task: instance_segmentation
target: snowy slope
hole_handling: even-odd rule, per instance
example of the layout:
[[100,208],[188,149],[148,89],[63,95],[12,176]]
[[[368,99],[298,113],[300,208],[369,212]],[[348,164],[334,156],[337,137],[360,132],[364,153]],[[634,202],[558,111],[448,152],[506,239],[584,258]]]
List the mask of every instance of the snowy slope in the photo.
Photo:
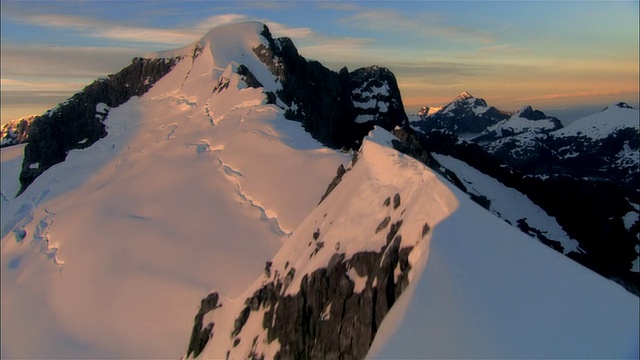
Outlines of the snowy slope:
[[438,162],[456,174],[467,188],[467,192],[480,196],[484,196],[490,202],[488,206],[490,211],[510,224],[516,226],[521,223],[534,229],[544,229],[540,235],[553,240],[559,242],[565,255],[571,252],[582,252],[577,241],[569,237],[555,219],[534,203],[525,195],[512,188],[507,187],[495,179],[452,157],[438,154],[432,154]]
[[0,183],[0,188],[2,205],[4,208],[4,203],[9,201],[15,197],[19,190],[19,183],[16,181],[20,173],[25,144],[3,148],[0,152],[2,168],[2,183]]
[[[89,148],[70,152],[66,160],[43,173],[20,197],[2,202],[2,357],[119,358],[178,358],[184,351],[194,308],[210,288],[218,288],[233,297],[246,289],[262,271],[264,262],[275,254],[291,232],[317,204],[337,166],[351,157],[325,148],[311,138],[298,124],[284,119],[280,108],[266,104],[262,89],[247,88],[235,70],[242,63],[266,86],[276,87],[275,80],[251,49],[261,43],[262,23],[245,23],[211,31],[199,43],[203,51],[194,59],[188,55],[146,94],[110,111],[105,122],[109,135]],[[15,148],[2,149],[2,193],[15,194],[17,180]],[[215,84],[228,82],[228,86],[220,92],[211,92]]]
[[495,133],[497,137],[501,137],[515,135],[525,133],[534,133],[547,132],[561,128],[562,126],[558,120],[554,118],[546,117],[542,114],[536,117],[533,109],[529,106],[525,106],[519,110],[509,118],[487,128],[486,133]]
[[599,140],[607,137],[622,129],[629,128],[638,128],[639,124],[639,114],[638,110],[634,109],[623,103],[609,106],[600,112],[584,117],[573,122],[567,126],[559,130],[553,132],[554,137],[568,137],[572,136],[588,138],[592,140]]
[[[411,268],[426,259],[429,249],[429,227],[438,223],[457,207],[457,201],[450,191],[421,163],[394,150],[377,144],[370,139],[366,139],[360,152],[355,166],[349,168],[342,181],[335,189],[301,224],[274,257],[267,274],[260,278],[241,296],[234,299],[222,300],[222,310],[215,310],[206,320],[214,323],[214,336],[203,352],[203,358],[222,358],[229,350],[231,358],[245,358],[252,353],[270,358],[282,348],[279,342],[287,341],[279,336],[274,328],[268,329],[263,328],[263,320],[272,309],[284,306],[280,303],[253,308],[240,331],[229,337],[238,322],[237,317],[253,295],[267,290],[270,283],[277,283],[285,278],[282,291],[272,296],[294,297],[301,296],[301,287],[310,288],[308,281],[319,270],[356,259],[356,255],[381,251],[386,255],[385,248],[389,245],[388,232],[399,222],[397,234],[399,249],[409,249],[409,263]],[[351,298],[375,288],[377,278],[364,276],[356,271],[356,266],[346,267],[346,275],[353,284]],[[317,314],[326,322],[332,317],[344,316],[342,305],[333,304],[330,297],[320,304]],[[413,281],[414,273],[396,266],[398,280],[407,272],[409,282]],[[266,341],[271,336],[275,336],[278,341]],[[279,318],[276,312],[274,323],[278,324]],[[327,285],[332,281],[326,278]],[[323,332],[320,325],[317,331]]]
[[601,277],[532,239],[505,223],[500,221],[469,199],[455,187],[449,186],[459,201],[458,209],[434,228],[429,250],[429,258],[418,279],[407,290],[407,296],[402,298],[391,311],[372,347],[369,358],[376,359],[403,358],[489,358],[495,359],[570,358],[638,358],[639,343],[638,316],[638,298],[616,284]]
[[[221,307],[205,314],[204,324],[210,322],[214,330],[211,342],[203,351],[203,358],[289,357],[313,357],[318,346],[329,354],[357,355],[349,351],[358,347],[362,338],[367,339],[375,317],[365,311],[370,298],[380,291],[380,276],[362,269],[362,264],[352,260],[381,251],[381,265],[389,255],[387,229],[390,224],[401,224],[397,232],[399,248],[408,251],[408,265],[402,266],[400,261],[392,273],[397,285],[408,278],[408,284],[379,327],[368,358],[632,358],[638,355],[638,298],[611,282],[575,263],[497,218],[473,202],[464,194],[417,161],[379,143],[386,143],[388,137],[378,128],[376,137],[365,140],[357,161],[346,173],[336,188],[305,220],[268,264],[264,274],[240,298],[221,300]],[[292,325],[294,330],[318,334],[313,342],[293,349],[283,323]],[[336,270],[349,282],[331,293]],[[326,284],[329,295],[315,294],[317,282]],[[340,329],[330,327],[335,318],[344,319]],[[304,320],[295,314],[303,310]]]
[[[388,147],[391,135],[377,128],[364,142],[355,162],[350,154],[329,150],[310,137],[298,123],[285,120],[283,108],[266,102],[264,91],[276,91],[281,85],[252,50],[264,42],[261,23],[249,22],[214,29],[197,42],[181,49],[152,56],[183,59],[146,94],[109,110],[104,122],[109,134],[86,149],[70,151],[65,161],[48,169],[15,199],[22,147],[2,148],[1,281],[2,304],[0,356],[6,358],[178,358],[185,354],[194,325],[194,313],[215,291],[217,308],[202,314],[203,327],[216,323],[202,358],[238,358],[253,355],[297,354],[293,348],[306,327],[291,327],[303,322],[320,330],[300,351],[318,354],[352,353],[363,357],[374,340],[373,357],[566,357],[637,355],[637,297],[566,259],[487,212],[419,162]],[[317,205],[340,164],[348,169],[329,196]],[[236,71],[244,64],[264,87],[251,88]],[[472,174],[464,180],[482,185]],[[98,113],[107,113],[104,104],[98,104]]]

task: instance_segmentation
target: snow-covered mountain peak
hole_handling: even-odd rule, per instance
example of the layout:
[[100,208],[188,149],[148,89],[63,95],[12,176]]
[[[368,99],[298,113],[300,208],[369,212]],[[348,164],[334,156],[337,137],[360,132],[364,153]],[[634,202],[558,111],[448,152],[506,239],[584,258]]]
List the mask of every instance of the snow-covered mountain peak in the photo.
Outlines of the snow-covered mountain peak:
[[461,106],[462,107],[472,111],[476,114],[480,115],[489,109],[485,100],[480,98],[477,98],[465,91],[456,96],[456,98],[448,105],[443,109],[443,113],[449,110],[453,110]]
[[[621,108],[633,109],[634,108],[624,102],[620,102],[614,105],[613,106]],[[610,107],[606,107],[602,110],[604,111],[608,109]]]
[[457,95],[455,99],[458,100],[466,100],[474,98],[475,97],[468,92],[465,91]]
[[207,33],[198,40],[191,44],[177,49],[150,53],[144,56],[147,58],[164,58],[187,57],[195,58],[205,51],[213,53],[219,52],[220,55],[238,53],[238,50],[250,50],[254,47],[262,43],[266,44],[266,39],[260,34],[264,31],[266,24],[256,21],[247,21],[227,24],[210,29]]
[[534,112],[534,111],[531,106],[527,105],[522,107],[518,110],[516,112],[514,115],[519,117],[526,118],[530,120],[537,120],[541,118],[544,118],[544,114],[542,112],[538,111]]
[[636,109],[634,109],[625,103],[619,103],[607,107],[600,112],[581,118],[577,120],[565,127],[553,133],[557,137],[562,137],[573,136],[590,138],[595,140],[605,138],[623,129],[634,129],[638,133],[638,125],[640,118],[640,112]]

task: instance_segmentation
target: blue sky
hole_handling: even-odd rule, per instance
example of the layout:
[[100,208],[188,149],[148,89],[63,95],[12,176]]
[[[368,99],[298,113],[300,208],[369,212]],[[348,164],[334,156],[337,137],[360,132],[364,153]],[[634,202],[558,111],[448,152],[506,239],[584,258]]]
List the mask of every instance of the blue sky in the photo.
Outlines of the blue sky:
[[375,64],[388,67],[396,74],[407,110],[413,112],[423,105],[443,105],[464,90],[484,99],[493,105],[510,111],[528,104],[567,121],[598,110],[611,103],[624,101],[638,107],[638,1],[359,1],[355,2],[265,1],[3,1],[1,7],[2,121],[32,113],[39,114],[67,98],[98,77],[115,72],[127,65],[132,57],[155,51],[181,47],[195,41],[212,27],[230,22],[257,20],[267,23],[275,36],[291,36],[303,56],[320,61],[327,67],[337,70],[344,65],[350,69]]

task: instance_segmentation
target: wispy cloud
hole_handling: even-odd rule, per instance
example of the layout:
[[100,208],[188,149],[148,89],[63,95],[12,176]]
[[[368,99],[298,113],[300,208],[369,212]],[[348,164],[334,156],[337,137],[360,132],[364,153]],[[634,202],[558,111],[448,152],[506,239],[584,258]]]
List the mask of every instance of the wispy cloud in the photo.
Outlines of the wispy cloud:
[[307,27],[290,27],[281,23],[271,21],[267,20],[262,20],[269,28],[274,36],[285,36],[289,37],[293,39],[299,39],[316,38],[320,36],[319,34]]
[[87,84],[80,83],[73,83],[61,81],[43,81],[39,79],[30,81],[26,80],[8,79],[2,78],[0,82],[3,91],[9,90],[14,91],[36,91],[40,92],[42,91],[46,92],[51,91],[53,92],[61,90],[63,91],[76,89]]
[[128,48],[98,47],[52,46],[28,45],[3,44],[2,49],[3,53],[1,66],[3,79],[21,77],[46,77],[55,76],[61,78],[94,78],[109,73],[115,72],[127,65],[134,56],[141,55],[137,50]]
[[638,94],[638,88],[634,89],[629,88],[627,89],[601,90],[571,92],[543,94],[524,97],[516,98],[512,100],[519,101],[549,100],[561,99],[574,98],[579,98],[599,96],[608,96],[628,94]]
[[207,18],[199,22],[194,28],[202,34],[212,28],[220,26],[226,24],[245,21],[252,20],[247,15],[233,13],[216,15]]
[[474,51],[471,56],[475,57],[482,56],[480,57],[501,56],[529,55],[531,55],[534,53],[532,50],[519,47],[513,44],[497,44],[499,45],[485,46],[480,48]]
[[296,39],[308,38],[320,36],[307,27],[290,27],[280,23],[252,17],[242,14],[231,13],[211,16],[192,25],[173,29],[133,26],[100,20],[93,18],[81,16],[58,14],[23,14],[15,19],[24,23],[35,24],[40,26],[74,30],[83,32],[84,36],[111,40],[124,43],[153,44],[171,46],[185,45],[196,40],[210,29],[226,24],[247,21],[261,21],[266,23],[274,34],[278,36],[286,36]]
[[201,34],[193,30],[187,29],[167,29],[147,27],[139,27],[126,25],[104,21],[88,17],[72,15],[58,14],[23,14],[14,19],[32,25],[76,30],[81,31],[88,37],[116,40],[120,42],[147,43],[178,45],[183,45],[193,41]]
[[393,33],[401,33],[407,35],[415,35],[423,37],[440,37],[455,41],[461,41],[476,42],[487,44],[495,42],[497,37],[485,31],[462,26],[447,25],[437,16],[433,14],[413,14],[409,16],[398,11],[387,9],[359,9],[351,7],[344,9],[357,12],[340,20],[342,22],[356,28],[364,29],[374,31],[381,31]]

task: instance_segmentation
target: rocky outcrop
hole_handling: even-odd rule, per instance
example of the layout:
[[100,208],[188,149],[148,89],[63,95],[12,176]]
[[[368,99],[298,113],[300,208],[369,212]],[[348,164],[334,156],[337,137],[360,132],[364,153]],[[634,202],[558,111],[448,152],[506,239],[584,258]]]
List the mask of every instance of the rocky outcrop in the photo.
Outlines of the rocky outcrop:
[[25,155],[20,175],[21,193],[41,174],[50,167],[65,160],[67,154],[70,150],[86,148],[108,134],[103,123],[109,108],[120,106],[134,96],[140,96],[149,90],[153,84],[169,72],[179,59],[152,59],[134,58],[131,64],[119,72],[97,80],[92,83],[57,107],[36,118],[32,123],[28,133],[29,142],[25,149]]
[[[323,358],[360,359],[364,358],[386,314],[408,284],[408,273],[410,269],[408,258],[411,248],[399,248],[400,237],[393,235],[401,225],[400,221],[397,226],[389,230],[391,240],[387,249],[383,248],[380,252],[366,252],[356,253],[351,259],[345,260],[343,254],[335,254],[327,268],[320,269],[303,278],[299,292],[294,295],[282,295],[278,292],[281,283],[269,283],[254,294],[247,302],[253,312],[264,311],[263,326],[267,332],[268,341],[279,340],[280,350],[275,358],[286,359],[319,359]],[[354,282],[348,275],[349,269],[353,269],[359,277],[367,279],[363,289],[356,291]],[[398,277],[394,276],[395,267],[401,268]]]
[[[383,209],[388,209],[392,215],[388,216],[374,229],[362,229],[371,232],[371,236],[383,232],[387,242],[377,251],[360,251],[348,258],[336,248],[327,265],[303,276],[295,292],[288,291],[297,270],[285,264],[286,274],[272,271],[272,263],[268,261],[263,283],[244,303],[234,320],[229,343],[231,347],[227,352],[228,358],[233,358],[235,348],[246,342],[251,342],[250,358],[263,360],[266,356],[260,344],[278,344],[279,348],[272,356],[276,359],[364,359],[385,316],[408,285],[411,266],[408,258],[413,246],[402,246],[402,213],[399,209],[403,201],[398,193],[380,202]],[[204,315],[216,307],[210,305],[209,296],[202,303],[195,320],[187,356],[199,354],[211,334],[213,322],[205,326],[202,320]],[[252,319],[260,319],[261,329],[244,329]],[[312,237],[316,245],[322,243],[320,231],[316,230]],[[430,226],[425,222],[421,234],[423,238],[430,232]]]
[[219,296],[217,292],[210,293],[206,298],[201,300],[201,304],[198,312],[195,317],[191,336],[188,347],[187,356],[188,358],[192,353],[195,358],[200,354],[212,336],[215,324],[211,321],[204,327],[204,316],[222,306],[219,302]]
[[[335,148],[356,148],[361,139],[372,129],[375,124],[390,130],[397,125],[403,124],[407,118],[404,112],[400,94],[393,74],[385,68],[375,67],[359,69],[351,73],[345,68],[336,73],[316,61],[308,61],[299,54],[291,39],[287,38],[274,39],[266,25],[262,33],[269,45],[260,45],[254,49],[255,53],[278,79],[283,87],[275,94],[286,106],[285,117],[291,120],[300,121],[307,132],[325,145]],[[365,124],[355,121],[361,111],[354,106],[354,89],[371,89],[375,86],[384,84],[386,93],[379,96],[380,104],[386,104],[387,113],[375,117]]]
[[255,76],[246,66],[241,64],[242,65],[239,65],[236,72],[242,77],[242,79],[248,87],[253,88],[258,88],[263,87],[263,84],[259,82]]
[[399,125],[403,125],[398,121],[407,119],[400,96],[400,92],[395,77],[391,71],[386,68],[377,66],[370,66],[357,69],[350,73],[350,82],[352,102],[354,103],[356,117],[355,121],[361,123],[371,122],[371,124],[380,126],[389,131]]

